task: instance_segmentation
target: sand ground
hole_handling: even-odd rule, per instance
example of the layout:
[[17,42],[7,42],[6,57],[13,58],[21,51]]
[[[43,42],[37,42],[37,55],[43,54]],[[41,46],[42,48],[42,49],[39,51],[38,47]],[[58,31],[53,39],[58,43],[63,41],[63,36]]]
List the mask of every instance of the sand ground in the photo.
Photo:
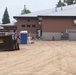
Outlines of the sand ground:
[[22,45],[20,43],[20,50],[18,51],[8,51],[0,52],[0,75],[76,75],[76,41],[35,41],[34,44]]

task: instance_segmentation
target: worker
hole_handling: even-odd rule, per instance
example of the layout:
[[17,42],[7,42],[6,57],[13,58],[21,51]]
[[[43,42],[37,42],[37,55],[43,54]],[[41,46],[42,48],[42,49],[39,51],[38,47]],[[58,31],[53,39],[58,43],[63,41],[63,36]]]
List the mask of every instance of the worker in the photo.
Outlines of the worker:
[[16,33],[14,28],[13,37],[13,44],[14,50],[19,50],[19,44],[17,40],[18,40],[17,35],[17,33]]

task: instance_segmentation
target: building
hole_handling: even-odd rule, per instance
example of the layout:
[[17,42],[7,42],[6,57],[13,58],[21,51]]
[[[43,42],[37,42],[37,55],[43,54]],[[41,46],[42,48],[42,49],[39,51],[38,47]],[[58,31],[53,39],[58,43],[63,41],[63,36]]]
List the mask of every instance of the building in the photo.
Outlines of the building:
[[17,27],[16,23],[10,23],[6,24],[0,24],[0,25],[3,29],[4,30],[8,31],[16,29],[17,31]]
[[35,12],[28,14],[16,16],[13,17],[17,20],[17,28],[19,31],[24,30],[28,30],[26,31],[33,33],[31,34],[37,35],[38,33],[38,35],[43,37],[44,39],[48,40],[52,40],[53,35],[55,38],[55,40],[67,39],[72,40],[76,40],[76,4],[74,4],[72,5],[66,6],[53,9],[43,10],[44,11]]

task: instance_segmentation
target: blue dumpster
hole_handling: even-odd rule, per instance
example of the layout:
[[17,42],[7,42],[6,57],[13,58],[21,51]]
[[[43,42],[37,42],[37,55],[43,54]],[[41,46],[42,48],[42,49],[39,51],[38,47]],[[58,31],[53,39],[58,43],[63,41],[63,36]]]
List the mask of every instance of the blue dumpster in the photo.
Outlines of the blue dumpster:
[[27,31],[22,31],[21,30],[20,35],[21,44],[27,44],[27,40],[28,34],[27,36]]

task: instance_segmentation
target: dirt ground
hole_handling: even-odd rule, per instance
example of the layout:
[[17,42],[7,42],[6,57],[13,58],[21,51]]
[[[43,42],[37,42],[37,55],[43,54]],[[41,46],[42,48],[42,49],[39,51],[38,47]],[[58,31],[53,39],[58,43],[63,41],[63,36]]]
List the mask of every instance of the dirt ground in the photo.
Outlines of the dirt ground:
[[34,44],[21,45],[20,43],[20,50],[18,51],[8,51],[0,52],[0,75],[76,75],[76,41],[34,41]]

